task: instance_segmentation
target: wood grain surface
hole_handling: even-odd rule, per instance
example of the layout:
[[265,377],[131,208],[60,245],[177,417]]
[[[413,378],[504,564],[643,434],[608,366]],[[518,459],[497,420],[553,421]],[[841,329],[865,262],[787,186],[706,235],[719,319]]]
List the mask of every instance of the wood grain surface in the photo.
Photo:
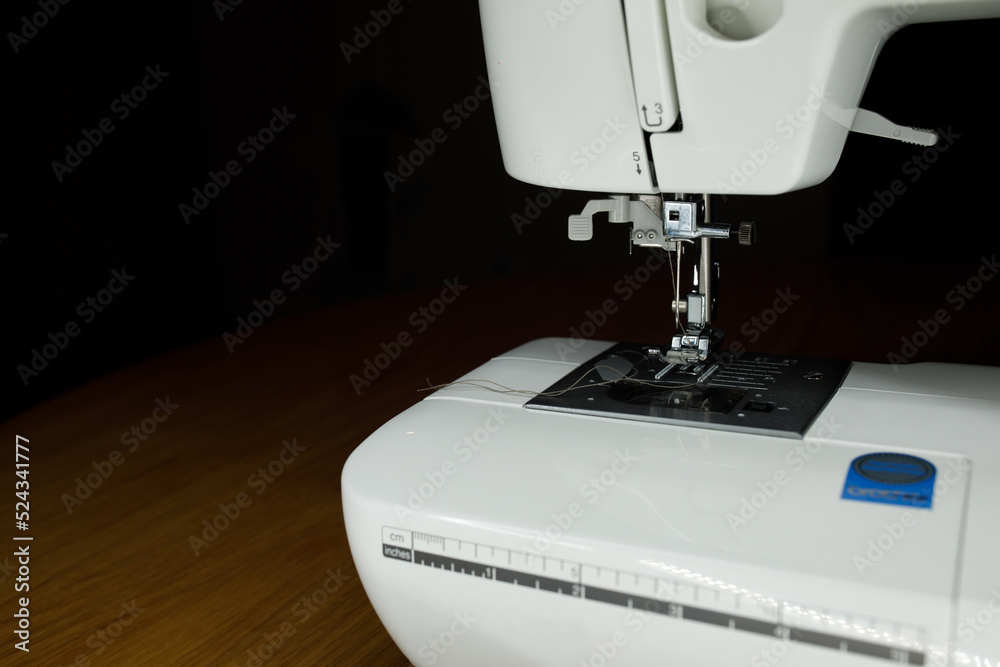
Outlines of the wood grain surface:
[[[9,546],[0,555],[0,608],[4,617],[0,663],[43,665],[408,665],[379,622],[364,593],[346,542],[340,494],[340,473],[348,454],[381,424],[419,399],[418,387],[450,380],[525,340],[547,335],[569,335],[609,301],[615,306],[593,338],[661,341],[668,330],[666,271],[653,271],[629,297],[615,286],[626,277],[643,278],[637,264],[581,274],[529,276],[470,285],[421,331],[419,309],[435,302],[445,285],[268,320],[231,352],[220,336],[106,376],[35,408],[0,426],[0,435],[12,450],[16,434],[30,440],[30,519],[28,531],[5,529]],[[720,324],[753,349],[880,361],[942,303],[950,285],[975,271],[974,264],[932,273],[921,267],[841,266],[777,262],[736,264],[726,269]],[[1000,363],[995,349],[997,285],[951,319],[916,358]],[[413,338],[389,366],[359,392],[349,379],[403,332]],[[741,332],[787,288],[797,297],[780,321],[754,336]],[[30,654],[14,649],[17,598],[29,597]],[[16,593],[17,565],[14,547],[30,544],[30,592]],[[14,461],[10,456],[3,475],[10,510],[14,504]],[[867,300],[868,287],[887,280],[896,295]],[[14,535],[33,537],[32,542],[13,543]]]

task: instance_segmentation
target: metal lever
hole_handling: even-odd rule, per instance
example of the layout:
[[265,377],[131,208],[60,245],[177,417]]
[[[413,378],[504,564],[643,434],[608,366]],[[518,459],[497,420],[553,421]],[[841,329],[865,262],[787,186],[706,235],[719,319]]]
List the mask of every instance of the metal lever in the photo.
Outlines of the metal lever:
[[[568,217],[568,235],[570,240],[585,241],[593,238],[593,215],[600,212],[607,212],[611,223],[632,223],[632,242],[643,247],[659,247],[669,250],[676,250],[677,241],[691,241],[701,238],[728,238],[731,234],[731,225],[705,222],[704,200],[659,201],[660,195],[656,196],[656,202],[633,199],[627,195],[612,195],[609,199],[591,200],[580,214]],[[752,234],[744,233],[742,226],[739,236],[741,244],[748,245]],[[662,209],[662,218],[658,213],[654,208]]]

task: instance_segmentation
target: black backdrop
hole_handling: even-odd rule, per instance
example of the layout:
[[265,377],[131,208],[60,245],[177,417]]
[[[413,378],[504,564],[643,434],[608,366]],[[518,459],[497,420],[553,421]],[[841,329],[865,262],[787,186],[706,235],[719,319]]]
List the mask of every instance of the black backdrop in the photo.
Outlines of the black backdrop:
[[[344,49],[388,2],[352,0],[277,4],[242,1],[147,3],[18,0],[5,4],[2,23],[6,36],[6,206],[0,224],[0,273],[4,318],[0,383],[2,419],[94,377],[166,350],[222,334],[278,287],[288,296],[274,318],[334,302],[435,283],[457,274],[467,282],[514,273],[561,270],[630,261],[614,231],[602,231],[590,245],[565,242],[565,216],[587,196],[564,192],[533,224],[518,231],[511,220],[540,190],[511,180],[503,170],[489,103],[461,118],[445,113],[474,93],[486,72],[476,4],[400,0],[401,11],[359,48]],[[905,124],[952,129],[956,142],[913,182],[906,166],[920,148],[852,135],[835,176],[816,188],[775,198],[734,197],[718,205],[717,219],[757,219],[761,240],[753,250],[718,249],[748,257],[833,258],[848,268],[851,261],[912,262],[967,277],[1000,246],[994,202],[998,140],[995,109],[997,21],[906,27],[885,46],[863,105]],[[897,180],[905,180],[907,190],[852,244],[843,229]],[[445,138],[410,177],[390,188],[384,174],[437,129]],[[341,245],[296,290],[285,272],[314,252],[319,237]],[[40,371],[26,375],[36,349],[66,343]],[[853,287],[859,299],[892,300],[898,294],[876,284]],[[272,123],[282,129],[257,148],[245,142]],[[77,160],[66,151],[83,141],[97,144]],[[987,286],[982,299],[1000,300],[1000,284]],[[123,289],[111,279],[122,270],[133,277]],[[205,205],[195,216],[179,205]],[[133,101],[120,99],[145,82]],[[102,307],[82,306],[90,296]],[[197,200],[194,189],[214,197]]]

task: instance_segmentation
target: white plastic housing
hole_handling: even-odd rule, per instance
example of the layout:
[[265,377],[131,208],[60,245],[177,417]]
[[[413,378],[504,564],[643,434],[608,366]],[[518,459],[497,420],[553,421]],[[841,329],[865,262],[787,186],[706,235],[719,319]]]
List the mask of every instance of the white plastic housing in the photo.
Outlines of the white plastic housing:
[[[342,473],[345,519],[353,557],[368,596],[393,639],[413,665],[618,665],[873,667],[892,664],[997,666],[1000,655],[1000,535],[995,514],[1000,505],[1000,369],[927,363],[899,368],[858,363],[802,441],[524,409],[525,398],[459,385],[435,393],[382,427],[352,454]],[[796,633],[815,632],[904,649],[880,659],[848,649],[848,644],[824,646],[661,614],[513,583],[425,565],[384,555],[418,550],[493,567],[700,608],[763,622],[779,619]],[[874,452],[900,452],[922,457],[937,466],[938,478],[930,511],[842,499],[845,476],[854,457]],[[543,338],[486,363],[466,376],[539,392],[610,343]]]
[[[777,194],[811,186],[824,180],[835,168],[878,53],[888,36],[906,24],[1000,16],[998,0],[836,0],[652,0],[665,4],[668,39],[657,38],[653,25],[634,36],[627,33],[625,11],[642,16],[635,21],[649,23],[653,8],[647,0],[607,1],[480,0],[487,60],[504,163],[511,176],[530,183],[586,191],[638,194],[655,192]],[[675,85],[683,128],[669,133],[647,123],[650,92],[657,80],[664,91]],[[650,178],[649,158],[655,165],[655,181]],[[665,45],[673,55],[668,62],[663,54]],[[642,125],[649,133],[649,155]]]

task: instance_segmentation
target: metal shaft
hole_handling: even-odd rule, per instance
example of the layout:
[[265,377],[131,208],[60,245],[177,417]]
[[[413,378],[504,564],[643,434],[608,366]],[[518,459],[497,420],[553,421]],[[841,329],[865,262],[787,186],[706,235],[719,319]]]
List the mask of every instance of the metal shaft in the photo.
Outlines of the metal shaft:
[[[712,269],[711,241],[710,237],[701,237],[701,241],[698,283],[698,292],[704,297],[702,301],[702,318],[703,326],[707,327],[711,320],[711,309],[713,284]],[[711,222],[710,194],[704,194],[705,223]]]

